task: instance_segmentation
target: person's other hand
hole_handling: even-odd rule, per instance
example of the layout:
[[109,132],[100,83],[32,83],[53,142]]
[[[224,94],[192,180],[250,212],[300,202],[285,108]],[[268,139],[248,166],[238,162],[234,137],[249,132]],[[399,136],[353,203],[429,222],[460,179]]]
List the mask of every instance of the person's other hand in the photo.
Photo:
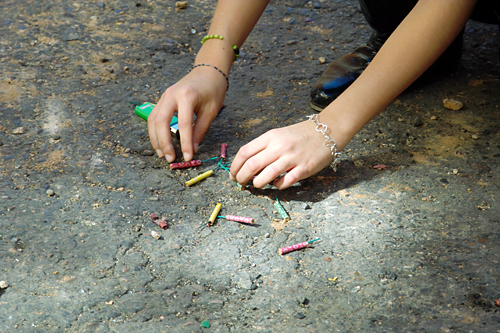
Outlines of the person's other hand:
[[[181,145],[183,156],[186,161],[191,160],[207,130],[210,124],[215,118],[222,107],[227,87],[227,82],[223,75],[213,68],[205,66],[195,68],[177,83],[166,90],[148,118],[148,126],[150,141],[153,147],[160,158],[165,156],[169,163],[175,161],[175,152],[171,140],[170,123],[175,112],[177,111]],[[196,113],[196,119],[193,125],[193,117]]]
[[[232,163],[230,171],[230,178],[245,186],[254,175],[258,175],[253,179],[253,186],[260,188],[271,182],[279,189],[284,189],[301,180],[309,177],[326,167],[333,159],[330,149],[325,146],[325,139],[321,133],[316,131],[314,123],[310,121],[305,121],[291,126],[270,130],[241,148]],[[284,176],[276,180],[275,179],[286,172]]]

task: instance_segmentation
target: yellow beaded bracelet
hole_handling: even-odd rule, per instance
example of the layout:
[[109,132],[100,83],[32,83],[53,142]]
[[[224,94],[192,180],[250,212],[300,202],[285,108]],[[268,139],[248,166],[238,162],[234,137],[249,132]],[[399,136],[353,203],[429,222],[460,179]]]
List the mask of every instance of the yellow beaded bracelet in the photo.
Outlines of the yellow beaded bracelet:
[[[205,41],[209,39],[218,39],[223,40],[224,38],[223,36],[219,35],[207,35],[203,37],[201,41],[201,44],[204,44]],[[235,52],[235,60],[238,60],[239,58],[239,49],[237,45],[236,44],[232,44],[233,51]]]

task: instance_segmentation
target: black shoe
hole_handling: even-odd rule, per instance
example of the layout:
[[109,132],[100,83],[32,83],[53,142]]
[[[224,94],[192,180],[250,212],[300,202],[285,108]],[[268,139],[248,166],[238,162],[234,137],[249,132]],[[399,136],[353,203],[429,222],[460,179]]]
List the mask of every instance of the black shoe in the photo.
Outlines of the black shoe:
[[374,57],[376,53],[374,49],[366,45],[357,47],[355,51],[341,57],[333,61],[323,73],[314,86],[310,94],[310,107],[314,110],[320,112],[335,99],[357,79]]
[[358,47],[354,51],[335,60],[328,66],[327,70],[323,73],[314,86],[310,94],[310,107],[314,110],[320,112],[327,106],[352,84],[356,78],[360,75],[372,60],[376,53],[388,38],[390,34],[383,34],[375,31],[371,36],[367,44]]
[[[337,59],[332,62],[318,80],[311,91],[310,96],[310,107],[315,111],[320,112],[326,107],[344,91],[357,79],[372,60],[378,51],[391,34],[381,33],[375,31],[371,36],[367,44],[360,46],[354,51]],[[441,75],[455,69],[460,62],[461,58],[463,43],[462,32],[448,48],[436,61],[416,82],[417,85],[423,83],[437,75]]]

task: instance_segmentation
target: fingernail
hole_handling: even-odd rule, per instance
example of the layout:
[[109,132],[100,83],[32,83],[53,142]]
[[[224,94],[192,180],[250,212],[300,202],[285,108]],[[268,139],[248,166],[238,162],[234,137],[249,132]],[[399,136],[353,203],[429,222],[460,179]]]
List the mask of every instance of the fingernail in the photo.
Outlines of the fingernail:
[[184,160],[189,161],[191,159],[191,155],[189,153],[185,152],[186,153],[183,153]]
[[174,160],[173,156],[167,154],[165,157],[169,163],[173,162]]
[[199,145],[197,144],[199,143],[195,143],[194,146],[194,152],[197,153]]
[[159,149],[157,149],[156,152],[158,156],[158,157],[162,158],[164,156],[163,152]]

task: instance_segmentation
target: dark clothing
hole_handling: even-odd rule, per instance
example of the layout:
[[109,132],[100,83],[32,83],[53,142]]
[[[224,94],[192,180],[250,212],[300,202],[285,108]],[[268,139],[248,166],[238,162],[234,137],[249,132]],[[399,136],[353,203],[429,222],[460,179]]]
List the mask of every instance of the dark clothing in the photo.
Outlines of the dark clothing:
[[[418,1],[416,0],[360,0],[361,9],[368,23],[377,31],[381,33],[392,33],[408,14]],[[500,24],[500,0],[479,0],[470,18],[481,22],[493,24]]]

